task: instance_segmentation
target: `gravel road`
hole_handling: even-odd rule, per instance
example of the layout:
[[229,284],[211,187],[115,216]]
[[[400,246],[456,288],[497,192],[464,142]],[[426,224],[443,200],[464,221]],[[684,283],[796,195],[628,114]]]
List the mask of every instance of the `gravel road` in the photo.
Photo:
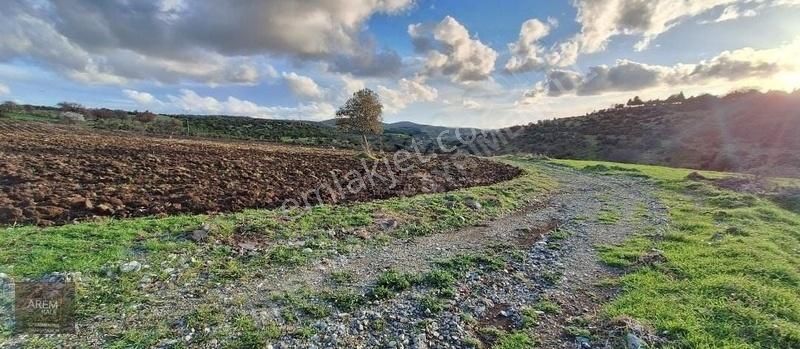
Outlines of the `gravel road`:
[[[653,188],[646,180],[630,177],[593,175],[551,165],[543,165],[543,169],[562,184],[560,190],[546,202],[538,203],[513,215],[480,226],[449,233],[437,234],[409,241],[398,241],[382,249],[344,258],[331,264],[330,270],[349,270],[355,274],[359,283],[372,279],[379,272],[390,269],[417,272],[428,270],[431,261],[466,252],[473,253],[506,243],[525,249],[526,259],[510,263],[505,270],[487,273],[471,273],[458,284],[456,297],[445,304],[446,309],[435,316],[420,309],[419,300],[425,291],[417,288],[389,301],[377,302],[353,314],[337,314],[314,323],[319,334],[307,339],[289,338],[273,344],[274,348],[306,347],[311,348],[457,348],[470,347],[467,338],[481,338],[475,331],[484,326],[495,326],[509,331],[522,326],[521,310],[545,298],[561,306],[559,315],[540,312],[540,319],[534,331],[540,348],[604,347],[607,343],[582,343],[585,339],[564,333],[564,327],[577,318],[594,316],[603,301],[613,296],[613,291],[597,286],[598,282],[620,272],[601,264],[596,246],[621,243],[634,234],[646,231],[657,234],[667,226],[666,209],[653,194]],[[554,223],[558,224],[559,240],[543,235]],[[310,277],[312,285],[318,278]]]

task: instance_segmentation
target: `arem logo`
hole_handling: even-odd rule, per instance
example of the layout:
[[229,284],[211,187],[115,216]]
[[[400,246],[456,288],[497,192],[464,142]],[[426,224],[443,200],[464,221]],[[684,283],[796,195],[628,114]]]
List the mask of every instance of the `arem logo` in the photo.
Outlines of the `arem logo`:
[[17,282],[15,286],[15,333],[34,333],[47,334],[74,333],[74,314],[73,307],[75,296],[75,285],[71,282]]

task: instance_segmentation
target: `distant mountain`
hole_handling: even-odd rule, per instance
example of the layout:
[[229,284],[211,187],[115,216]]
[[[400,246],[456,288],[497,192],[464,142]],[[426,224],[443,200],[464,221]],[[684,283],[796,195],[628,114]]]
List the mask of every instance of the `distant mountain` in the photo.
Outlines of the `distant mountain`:
[[[438,151],[438,138],[441,137],[442,143],[450,145],[459,143],[457,138],[459,135],[470,136],[481,131],[479,129],[471,128],[458,128],[459,133],[455,133],[455,128],[420,124],[408,121],[401,121],[393,123],[383,123],[384,138],[399,138],[408,140],[402,144],[407,149],[412,138],[416,141],[421,150],[428,152],[434,152]],[[336,119],[328,119],[317,123],[326,127],[336,127]],[[387,149],[401,149],[403,148],[394,146]]]
[[[437,138],[442,132],[450,130],[452,134],[454,128],[450,127],[421,124],[408,121],[399,121],[401,122],[387,123],[383,123],[385,133],[393,133],[404,134],[412,136],[418,136],[422,138]],[[317,123],[331,127],[336,127],[336,119],[328,119]],[[469,128],[460,128],[460,131],[466,133],[474,130],[479,132],[479,129]]]
[[[387,131],[394,133],[402,133],[415,136],[434,138],[434,139],[440,136],[447,137],[454,137],[455,133],[453,127],[435,126],[427,125],[406,121],[402,121],[388,124],[385,124],[384,129]],[[459,132],[470,134],[474,131],[476,132],[480,131],[479,129],[469,128],[459,128]]]
[[[505,129],[517,135],[493,153],[537,153],[554,157],[640,163],[715,170],[760,172],[767,174],[800,177],[800,92],[791,93],[746,91],[734,93],[723,97],[704,95],[675,102],[651,101],[645,105],[632,107],[619,106],[582,116],[541,121],[535,124]],[[486,137],[479,137],[478,144],[492,141]]]

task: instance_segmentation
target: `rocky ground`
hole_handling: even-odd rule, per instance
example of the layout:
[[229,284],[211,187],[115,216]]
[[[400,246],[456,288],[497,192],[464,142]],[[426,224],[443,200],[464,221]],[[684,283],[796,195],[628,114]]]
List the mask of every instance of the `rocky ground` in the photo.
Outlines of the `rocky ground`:
[[[651,185],[644,179],[625,176],[602,176],[543,163],[540,169],[560,182],[560,188],[548,198],[514,214],[477,226],[461,230],[418,237],[390,238],[383,244],[369,245],[308,266],[268,271],[261,277],[233,282],[201,285],[176,282],[173,286],[152,292],[147,303],[135,308],[132,313],[114,315],[79,324],[79,331],[86,334],[78,340],[89,346],[99,346],[109,342],[102,334],[105,329],[165,322],[173,335],[159,342],[158,347],[219,347],[227,344],[217,334],[231,329],[230,319],[246,313],[256,324],[276,326],[275,333],[265,336],[268,348],[469,348],[510,344],[507,348],[531,346],[528,338],[544,348],[590,348],[617,347],[621,337],[636,342],[640,336],[634,328],[610,331],[597,316],[600,306],[617,292],[608,280],[620,272],[601,263],[598,253],[598,246],[620,243],[638,233],[658,234],[667,227],[666,209],[655,197]],[[221,316],[197,316],[199,308],[226,314]],[[335,299],[336,307],[320,305],[320,299]],[[445,269],[454,280],[436,278]],[[12,345],[26,342],[25,336],[14,338]],[[352,295],[350,303],[342,302],[342,295]],[[243,331],[240,325],[234,331],[236,335]],[[477,211],[481,204],[469,203]]]

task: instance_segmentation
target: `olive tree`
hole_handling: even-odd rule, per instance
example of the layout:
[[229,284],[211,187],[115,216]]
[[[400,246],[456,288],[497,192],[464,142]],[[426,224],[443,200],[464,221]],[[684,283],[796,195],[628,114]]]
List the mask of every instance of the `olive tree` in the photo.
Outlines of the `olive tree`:
[[138,122],[143,123],[149,123],[157,119],[157,115],[151,112],[147,111],[139,113],[136,113],[135,118]]
[[372,156],[371,148],[367,136],[370,135],[379,135],[383,132],[382,121],[382,113],[383,107],[380,101],[378,94],[371,90],[366,88],[355,92],[351,98],[336,112],[336,125],[342,131],[360,134],[362,139],[362,145],[366,154]]
[[18,106],[15,102],[11,101],[7,101],[1,104],[0,105],[0,117],[8,117],[10,113],[15,111],[18,107]]
[[645,104],[645,102],[641,100],[642,99],[638,96],[635,96],[635,97],[627,102],[627,105],[630,106],[640,106]]

